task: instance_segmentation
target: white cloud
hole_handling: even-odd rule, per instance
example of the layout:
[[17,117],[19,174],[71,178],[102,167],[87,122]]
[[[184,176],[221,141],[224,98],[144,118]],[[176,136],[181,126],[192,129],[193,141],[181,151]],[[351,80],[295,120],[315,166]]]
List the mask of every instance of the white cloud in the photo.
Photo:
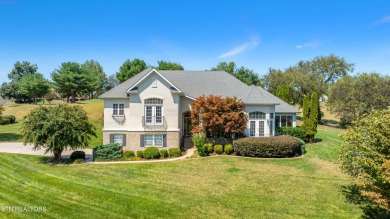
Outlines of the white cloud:
[[319,47],[319,43],[317,42],[310,42],[300,45],[296,45],[297,50],[298,49],[309,48],[315,48]]
[[375,22],[375,24],[390,23],[390,16],[386,16],[381,19]]
[[247,50],[255,48],[256,46],[260,44],[260,40],[259,37],[255,36],[257,37],[252,37],[249,42],[244,43],[237,47],[225,53],[220,55],[219,58],[225,58],[237,55]]

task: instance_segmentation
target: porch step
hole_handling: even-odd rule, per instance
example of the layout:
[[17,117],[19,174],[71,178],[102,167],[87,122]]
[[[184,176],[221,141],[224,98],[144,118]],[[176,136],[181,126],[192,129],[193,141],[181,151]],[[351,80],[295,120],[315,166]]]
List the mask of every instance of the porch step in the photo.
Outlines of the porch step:
[[194,145],[191,137],[185,137],[184,142],[184,149],[188,149],[193,147]]

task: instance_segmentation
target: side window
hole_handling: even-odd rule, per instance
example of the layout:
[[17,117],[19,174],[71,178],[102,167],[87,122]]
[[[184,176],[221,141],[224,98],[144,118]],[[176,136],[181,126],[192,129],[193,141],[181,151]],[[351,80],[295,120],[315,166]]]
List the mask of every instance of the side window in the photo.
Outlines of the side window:
[[118,104],[113,104],[113,115],[118,115]]

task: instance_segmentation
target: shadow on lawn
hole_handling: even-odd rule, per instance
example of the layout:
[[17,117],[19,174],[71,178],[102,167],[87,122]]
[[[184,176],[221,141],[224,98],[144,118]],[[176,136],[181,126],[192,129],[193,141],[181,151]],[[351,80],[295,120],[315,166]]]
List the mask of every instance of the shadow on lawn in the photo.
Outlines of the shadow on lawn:
[[346,196],[347,200],[356,205],[357,205],[363,210],[364,214],[362,217],[366,219],[386,219],[390,218],[390,211],[387,210],[373,203],[365,197],[363,197],[360,193],[358,189],[355,185],[351,185],[353,186],[342,186],[342,193]]
[[323,140],[318,138],[314,138],[313,142],[311,143],[318,143],[323,141]]
[[0,133],[0,141],[15,141],[17,139],[21,139],[22,137],[22,135],[21,134],[9,133]]

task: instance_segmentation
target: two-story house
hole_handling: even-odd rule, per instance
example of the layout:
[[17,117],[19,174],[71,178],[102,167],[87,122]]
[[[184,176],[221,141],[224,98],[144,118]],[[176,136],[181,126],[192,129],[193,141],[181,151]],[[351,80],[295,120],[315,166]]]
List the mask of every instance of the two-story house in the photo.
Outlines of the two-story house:
[[100,96],[104,101],[104,116],[103,143],[118,143],[130,150],[142,150],[146,147],[151,146],[172,148],[179,147],[184,138],[190,136],[191,130],[190,105],[196,98],[203,95],[234,96],[244,101],[244,109],[248,116],[247,129],[244,134],[249,137],[271,136],[275,134],[275,127],[288,126],[295,127],[296,115],[299,111],[262,88],[258,86],[248,86],[228,73],[221,71],[166,71],[149,68],[115,87]]

